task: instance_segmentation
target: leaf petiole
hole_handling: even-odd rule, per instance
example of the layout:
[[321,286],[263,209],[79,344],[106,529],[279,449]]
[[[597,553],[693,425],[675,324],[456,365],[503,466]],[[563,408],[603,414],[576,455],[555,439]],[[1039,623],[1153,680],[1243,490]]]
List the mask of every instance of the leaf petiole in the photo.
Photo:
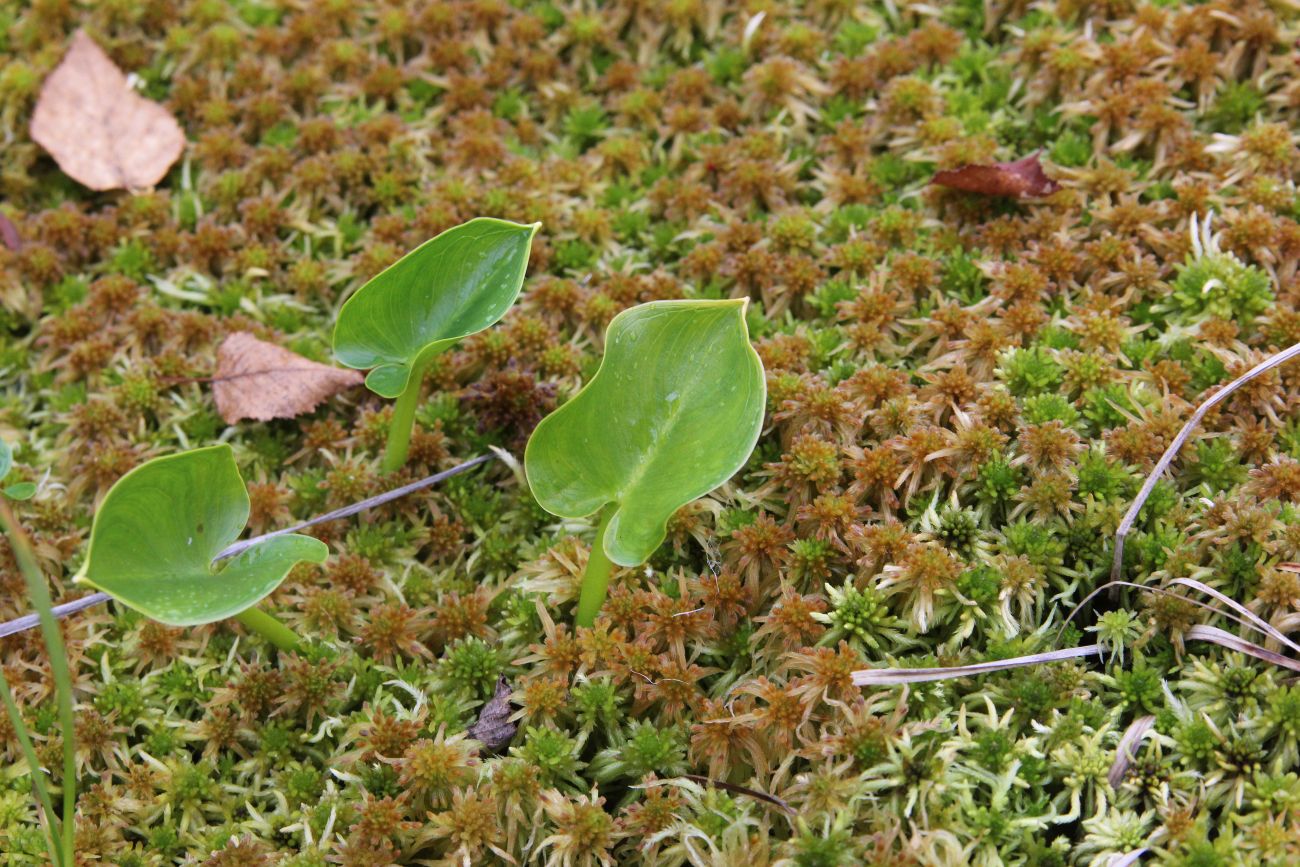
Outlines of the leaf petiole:
[[413,367],[406,387],[395,403],[387,440],[386,449],[381,468],[384,474],[391,474],[404,465],[409,449],[410,440],[413,429],[415,412],[419,403],[424,376],[433,360],[442,351],[443,347],[437,347],[432,351],[418,359]]
[[591,627],[596,617],[605,600],[613,565],[605,551],[604,538],[607,526],[616,509],[608,507],[599,520],[585,571],[583,575],[575,621],[577,626]]
[[264,638],[281,651],[293,651],[298,649],[299,643],[297,635],[274,616],[265,611],[253,606],[236,615],[234,619],[250,630]]

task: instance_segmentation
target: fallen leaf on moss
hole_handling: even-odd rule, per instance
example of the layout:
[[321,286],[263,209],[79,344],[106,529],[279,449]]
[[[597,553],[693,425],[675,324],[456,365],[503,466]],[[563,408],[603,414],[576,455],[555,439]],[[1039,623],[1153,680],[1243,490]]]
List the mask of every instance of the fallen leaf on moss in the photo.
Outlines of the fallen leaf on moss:
[[0,213],[0,240],[10,251],[17,252],[22,249],[22,241],[19,233],[16,227],[12,221],[2,213]]
[[509,745],[517,730],[517,726],[509,720],[512,710],[509,699],[512,693],[509,683],[503,675],[498,681],[493,698],[485,704],[478,719],[467,731],[470,737],[482,743],[486,752],[497,752]]
[[984,195],[1023,198],[1034,198],[1050,195],[1060,190],[1060,185],[1045,173],[1036,153],[1016,161],[989,165],[966,165],[955,169],[936,172],[932,179],[932,183],[951,188]]
[[30,137],[51,154],[64,173],[93,190],[150,188],[159,182],[179,157],[185,145],[185,135],[168,110],[134,92],[123,73],[85,31],[76,32],[61,63],[45,80],[31,120]]
[[751,788],[727,782],[693,774],[683,774],[682,777],[700,785],[715,787],[734,794],[742,794],[776,806],[791,815],[797,815],[795,810],[784,800],[776,796]]
[[360,372],[316,363],[274,344],[263,341],[244,331],[229,334],[219,348],[217,368],[212,380],[214,397],[221,417],[229,425],[246,418],[263,421],[275,418],[291,418],[312,410],[323,401],[344,390],[360,385],[365,379]]

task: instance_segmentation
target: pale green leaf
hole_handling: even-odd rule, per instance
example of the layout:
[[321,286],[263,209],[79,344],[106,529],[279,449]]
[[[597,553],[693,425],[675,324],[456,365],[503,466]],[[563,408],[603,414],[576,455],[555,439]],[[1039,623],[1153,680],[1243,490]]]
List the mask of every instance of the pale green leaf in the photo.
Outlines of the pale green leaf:
[[30,482],[19,482],[4,488],[4,492],[5,496],[11,499],[20,501],[30,499],[35,493],[37,489],[37,484]]
[[179,626],[209,623],[231,617],[256,604],[275,589],[298,561],[324,562],[329,550],[319,539],[293,534],[271,538],[214,567],[213,558],[240,536],[249,515],[249,497],[229,446],[224,444],[151,460],[122,477],[110,490],[98,508],[93,523],[88,554],[78,579],[103,591],[123,603],[162,623]]
[[615,317],[608,330],[604,360],[596,375],[577,396],[539,423],[527,446],[524,465],[531,490],[544,509],[561,517],[585,517],[610,504],[614,510],[602,542],[611,561],[628,567],[643,563],[664,540],[668,520],[678,508],[716,488],[743,466],[755,446],[762,426],[766,395],[762,364],[748,341],[744,301],[658,301],[632,308]]
[[401,395],[420,363],[455,341],[493,325],[509,310],[521,290],[533,238],[540,224],[523,225],[492,218],[478,218],[446,231],[428,241],[364,284],[340,309],[333,336],[334,353],[342,364],[355,369],[370,369],[365,384],[378,395],[391,398]]

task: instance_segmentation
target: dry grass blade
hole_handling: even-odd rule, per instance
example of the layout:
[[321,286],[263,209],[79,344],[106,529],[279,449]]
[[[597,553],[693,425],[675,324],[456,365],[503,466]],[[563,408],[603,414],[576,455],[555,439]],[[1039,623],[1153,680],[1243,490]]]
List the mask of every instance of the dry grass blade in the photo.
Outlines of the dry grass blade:
[[1111,587],[1120,586],[1128,587],[1146,592],[1172,596],[1208,611],[1217,616],[1221,616],[1248,628],[1257,628],[1249,621],[1202,601],[1177,594],[1165,588],[1143,585],[1133,582],[1118,580],[1108,582],[1096,588],[1091,592],[1072,609],[1059,628],[1057,635],[1058,641],[1060,636],[1076,615],[1086,604],[1102,592]]
[[1199,406],[1168,447],[1147,477],[1137,496],[1124,516],[1116,533],[1114,557],[1111,574],[1112,580],[1118,580],[1122,571],[1124,543],[1138,514],[1161,476],[1196,427],[1207,413],[1241,387],[1261,375],[1300,355],[1300,344],[1296,344],[1266,359],[1210,397]]
[[76,32],[61,63],[44,82],[30,123],[31,138],[48,151],[66,174],[93,190],[150,188],[158,183],[179,157],[185,145],[185,134],[167,109],[135,93],[121,71],[85,31]]
[[1132,721],[1123,735],[1117,748],[1117,754],[1108,774],[1108,781],[1112,788],[1118,788],[1134,757],[1138,746],[1146,734],[1154,725],[1155,719],[1154,715],[1145,715]]
[[910,669],[864,669],[852,673],[853,684],[858,686],[900,684],[925,682],[983,674],[1075,658],[1099,655],[1102,649],[1097,645],[1086,645],[1001,660],[954,667]]
[[1300,661],[1296,661],[1218,628],[1202,624],[1192,627],[1186,634],[1186,638],[1212,642],[1228,649],[1240,652],[1293,671],[1300,672]]
[[1265,634],[1297,653],[1300,653],[1300,646],[1286,637],[1283,633],[1239,603],[1207,585],[1190,578],[1178,578],[1170,582],[1198,590],[1212,597],[1240,613],[1248,625]]
[[1145,847],[1114,857],[1106,867],[1130,867],[1141,859],[1141,857],[1149,851],[1147,847]]
[[342,391],[362,384],[364,376],[358,371],[316,363],[274,344],[260,340],[245,331],[229,334],[219,348],[217,368],[212,380],[214,396],[219,413],[226,423],[233,424],[242,419],[264,421],[276,418],[290,418],[313,410],[323,401]]

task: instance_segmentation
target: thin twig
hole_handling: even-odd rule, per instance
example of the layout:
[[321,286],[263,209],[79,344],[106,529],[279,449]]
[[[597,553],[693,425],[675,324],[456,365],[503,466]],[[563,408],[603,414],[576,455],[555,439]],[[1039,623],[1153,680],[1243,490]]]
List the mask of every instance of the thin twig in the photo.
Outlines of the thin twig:
[[[69,615],[105,602],[110,598],[107,593],[97,592],[70,602],[52,607],[51,612],[57,620]],[[0,638],[36,627],[39,622],[39,615],[34,613],[0,624]]]
[[1118,580],[1122,571],[1124,543],[1141,508],[1168,466],[1199,423],[1208,412],[1248,382],[1300,355],[1300,342],[1267,358],[1204,401],[1196,410],[1171,443],[1147,477],[1142,487],[1121,522],[1115,537],[1115,548],[1111,574],[1112,580]]
[[216,555],[213,561],[215,563],[236,555],[267,539],[297,532],[319,524],[347,517],[390,502],[459,474],[493,459],[494,455],[487,453],[451,468],[409,484],[324,514],[293,526],[234,543]]
[[[493,459],[496,455],[486,454],[472,459],[449,469],[345,507],[329,512],[293,526],[236,542],[218,553],[213,560],[213,564],[234,556],[268,539],[300,531],[319,524],[347,517],[390,502],[459,474]],[[76,600],[53,607],[51,611],[57,620],[102,603],[110,598],[107,593],[97,592]],[[29,614],[0,624],[0,638],[33,628],[38,625],[38,614]]]

